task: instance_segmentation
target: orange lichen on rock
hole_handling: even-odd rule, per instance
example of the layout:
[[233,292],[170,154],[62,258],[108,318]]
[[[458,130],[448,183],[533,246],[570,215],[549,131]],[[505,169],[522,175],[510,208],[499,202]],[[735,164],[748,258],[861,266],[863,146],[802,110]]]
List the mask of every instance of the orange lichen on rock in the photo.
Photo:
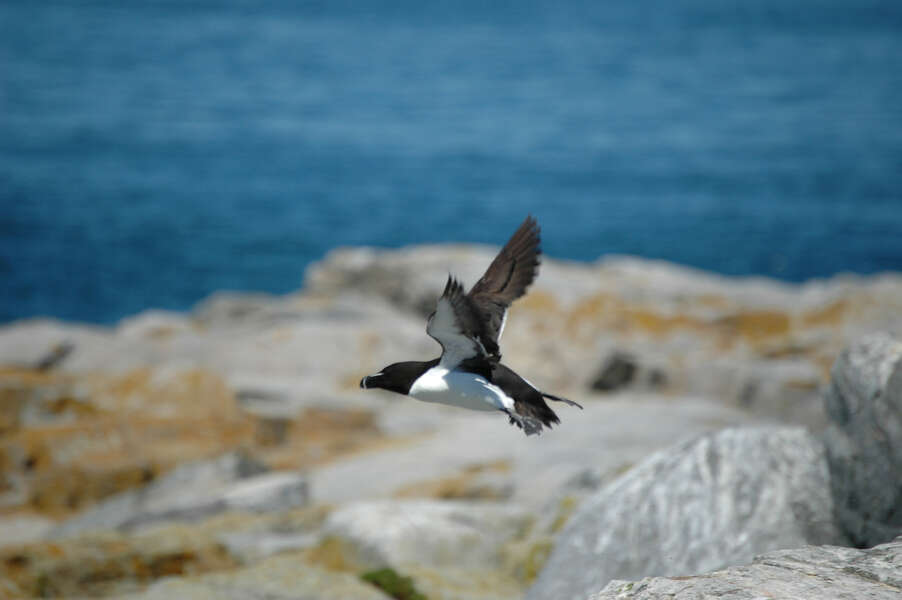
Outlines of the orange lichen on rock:
[[654,336],[664,336],[669,335],[679,329],[703,329],[706,324],[701,319],[679,312],[666,312],[638,303],[630,303],[618,297],[606,294],[597,294],[578,303],[569,313],[567,318],[566,329],[569,334],[575,336],[594,336],[606,330],[628,334],[635,333],[648,334]]
[[384,442],[386,438],[379,428],[373,413],[367,410],[357,409],[337,410],[312,407],[306,409],[296,418],[285,422],[280,443],[260,444],[255,453],[270,467],[276,469],[298,469],[319,465],[339,457],[369,449]]
[[121,420],[108,417],[74,424],[24,430],[0,440],[0,460],[5,476],[18,479],[13,485],[22,486],[24,502],[28,507],[52,514],[77,510],[114,493],[146,483],[181,462],[213,456],[250,441],[252,436],[252,425],[246,421],[221,421],[161,419],[141,419]]
[[845,317],[849,308],[849,301],[841,299],[820,308],[803,313],[801,320],[804,325],[809,327],[824,326],[835,326],[841,323]]
[[533,335],[541,335],[550,330],[556,330],[557,326],[555,323],[560,315],[560,307],[553,296],[543,291],[535,290],[520,299],[511,306],[507,321],[511,323],[510,327],[521,327],[527,323]]
[[749,310],[734,313],[720,319],[716,323],[722,335],[742,337],[753,343],[760,342],[770,338],[785,336],[791,331],[791,318],[787,313],[773,310]]
[[96,410],[75,383],[75,378],[71,376],[51,374],[29,369],[2,368],[0,372],[0,437],[11,433],[23,426],[24,419],[32,422],[44,419],[49,422],[67,421],[93,415]]
[[535,311],[547,313],[558,311],[559,307],[557,301],[552,294],[539,290],[533,290],[514,304],[511,310]]
[[[218,375],[202,370],[162,370],[138,369],[119,375],[86,374],[81,376],[0,372],[0,398],[12,400],[3,404],[0,434],[0,512],[34,511],[60,518],[118,492],[146,484],[181,463],[213,457],[238,448],[248,449],[272,468],[296,469],[313,466],[385,441],[372,412],[358,409],[341,410],[310,407],[295,418],[254,416],[241,410],[231,390]],[[23,423],[22,413],[28,406],[29,423]]]
[[148,369],[137,369],[123,375],[108,377],[98,376],[91,379],[91,396],[100,409],[122,416],[125,413],[153,417],[188,419],[193,418],[213,418],[219,420],[241,419],[241,413],[232,392],[222,378],[213,373],[199,369],[155,372]]
[[565,326],[565,330],[569,336],[578,339],[587,337],[593,337],[606,328],[615,328],[622,323],[623,304],[620,299],[606,294],[597,294],[581,301],[568,311]]
[[[179,463],[216,455],[238,446],[251,444],[254,424],[238,410],[233,394],[217,375],[195,370],[160,375],[142,368],[119,376],[89,375],[84,376],[44,374],[38,376],[4,373],[0,377],[5,393],[19,398],[17,415],[6,414],[0,440],[0,510],[8,512],[27,508],[57,516],[81,509],[111,494],[144,484]],[[24,422],[19,413],[28,405],[29,422]]]
[[703,327],[703,323],[696,319],[683,314],[666,315],[647,310],[635,309],[625,311],[625,316],[631,327],[656,336],[668,335],[677,329],[684,328],[699,329]]
[[693,303],[704,307],[723,310],[729,308],[730,304],[729,300],[723,296],[716,294],[708,293],[710,294],[702,294],[693,298]]
[[52,542],[34,543],[0,550],[0,578],[6,581],[5,590],[0,590],[0,598],[4,592],[10,597],[52,597],[95,596],[139,590],[143,585],[161,577],[201,573],[233,568],[239,564],[212,536],[191,535],[189,530],[183,531],[170,527],[166,532],[133,538],[115,534],[80,537]]
[[485,479],[485,475],[509,473],[512,465],[509,460],[501,460],[488,463],[469,465],[460,472],[446,477],[413,483],[402,487],[395,492],[394,496],[400,498],[467,499],[496,500],[509,498],[511,490],[505,485],[494,485],[489,481]]

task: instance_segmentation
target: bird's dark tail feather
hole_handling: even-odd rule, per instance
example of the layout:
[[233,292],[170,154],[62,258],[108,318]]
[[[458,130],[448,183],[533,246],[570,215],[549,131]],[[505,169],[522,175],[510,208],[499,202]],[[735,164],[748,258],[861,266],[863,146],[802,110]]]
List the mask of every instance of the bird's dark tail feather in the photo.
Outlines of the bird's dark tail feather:
[[582,405],[574,401],[542,392],[542,396],[545,398],[553,401],[560,402],[583,409]]

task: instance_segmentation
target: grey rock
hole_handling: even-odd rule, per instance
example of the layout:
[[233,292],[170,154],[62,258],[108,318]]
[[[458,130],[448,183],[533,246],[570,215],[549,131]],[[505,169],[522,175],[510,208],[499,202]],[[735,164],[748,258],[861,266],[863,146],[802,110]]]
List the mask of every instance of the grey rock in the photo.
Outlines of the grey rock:
[[301,556],[291,553],[272,557],[251,567],[229,572],[190,577],[168,578],[154,584],[143,593],[126,597],[132,600],[171,600],[175,598],[187,600],[320,600],[332,598],[346,600],[388,600],[387,596],[373,586],[363,582],[357,577],[350,574],[331,571],[305,564]]
[[453,273],[468,285],[475,283],[495,256],[497,249],[486,246],[447,245],[443,246],[421,246],[392,250],[380,250],[372,248],[342,248],[330,252],[323,261],[310,265],[305,273],[304,288],[315,293],[331,295],[353,291],[371,296],[380,296],[399,308],[426,316],[432,311],[448,273]]
[[619,390],[624,388],[640,386],[646,389],[653,389],[660,388],[666,385],[668,381],[668,375],[664,366],[645,363],[632,353],[618,350],[613,352],[605,358],[598,371],[590,383],[590,390],[606,392]]
[[65,522],[53,530],[53,536],[68,536],[91,530],[108,529],[128,530],[169,521],[184,521],[207,517],[228,510],[263,512],[302,506],[307,503],[307,479],[298,473],[279,472],[265,473],[265,466],[236,451],[213,460],[185,464],[175,469],[160,479],[140,489],[127,491],[116,495]]
[[825,405],[831,421],[824,435],[837,519],[854,544],[865,548],[891,539],[902,532],[902,342],[883,334],[877,334],[862,339],[841,353],[833,367],[831,385],[825,397]]
[[[50,349],[67,345],[73,345],[74,349],[60,366],[65,370],[88,366],[92,368],[108,368],[112,365],[118,366],[121,361],[114,360],[119,356],[130,355],[135,351],[136,345],[129,340],[117,339],[109,328],[72,324],[49,319],[31,319],[11,323],[0,328],[0,364],[33,367],[41,362]],[[124,362],[131,364],[138,362],[134,357],[129,356]],[[91,359],[87,361],[82,360],[85,355],[91,355]]]
[[609,474],[636,463],[651,453],[691,436],[729,426],[757,423],[749,414],[694,398],[663,398],[636,394],[597,403],[577,396],[571,398],[584,404],[584,410],[558,405],[553,406],[563,423],[538,438],[528,438],[497,415],[437,406],[402,397],[384,413],[383,420],[399,424],[409,419],[432,425],[436,432],[430,436],[419,436],[406,443],[352,456],[323,466],[311,472],[311,486],[316,502],[343,503],[362,498],[388,497],[411,485],[456,476],[477,465],[508,464],[509,470],[498,473],[510,481],[511,500],[535,510],[540,509],[559,488],[591,466]]
[[605,360],[591,385],[591,389],[598,391],[611,391],[628,386],[633,380],[638,369],[638,364],[636,359],[632,355],[621,352],[615,352]]
[[43,539],[53,528],[55,524],[53,520],[37,515],[11,515],[7,516],[0,516],[0,549],[7,546],[20,545]]
[[139,503],[138,507],[121,522],[115,525],[119,530],[131,530],[153,525],[175,521],[191,521],[210,517],[225,511],[270,512],[290,509],[306,505],[308,497],[308,486],[306,477],[298,473],[288,472],[274,472],[255,476],[244,480],[202,490],[192,490],[180,497],[168,498],[157,498]]
[[306,505],[308,496],[308,487],[306,478],[297,472],[273,472],[249,478],[227,486],[221,493],[221,498],[227,509],[254,512],[271,512]]
[[865,551],[849,548],[830,546],[812,546],[772,552],[756,557],[753,563],[701,575],[686,577],[653,577],[634,582],[612,581],[600,592],[592,596],[592,600],[712,600],[716,599],[743,600],[756,600],[764,598],[779,598],[785,600],[829,599],[834,600],[895,600],[902,597],[902,537],[891,542]]
[[[400,357],[438,355],[440,347],[423,333],[425,324],[422,318],[406,315],[376,298],[343,297],[326,299],[309,295],[257,301],[257,309],[234,314],[230,309],[210,314],[200,309],[196,318],[161,315],[155,310],[125,320],[116,328],[82,326],[47,320],[20,321],[0,328],[0,364],[32,366],[45,357],[49,349],[70,341],[76,349],[56,369],[74,373],[92,372],[119,373],[138,368],[209,369],[238,384],[238,389],[247,385],[265,392],[270,387],[260,384],[275,380],[280,397],[294,404],[325,403],[346,381],[355,381]],[[317,399],[309,400],[308,387],[315,387]],[[285,386],[292,388],[292,394],[283,394]]]
[[[558,261],[545,257],[540,276],[527,297],[515,304],[504,342],[505,362],[540,386],[561,395],[580,394],[591,382],[592,370],[585,367],[586,356],[604,356],[612,339],[639,358],[639,365],[662,365],[671,392],[747,404],[752,412],[811,425],[809,404],[823,413],[816,387],[820,382],[819,364],[864,331],[884,330],[902,334],[902,276],[840,277],[798,285],[757,278],[725,278],[665,263],[625,257],[608,257],[591,264]],[[216,294],[187,315],[151,310],[122,321],[117,327],[89,327],[46,320],[19,321],[0,327],[0,364],[34,365],[57,344],[72,342],[76,348],[56,369],[66,372],[111,372],[150,367],[212,369],[238,388],[279,393],[250,400],[255,404],[277,405],[287,419],[309,405],[354,405],[361,396],[378,409],[391,403],[357,391],[355,381],[387,364],[407,358],[437,356],[440,349],[424,332],[423,312],[431,309],[449,271],[470,283],[478,279],[498,247],[468,246],[422,246],[397,250],[340,249],[310,267],[303,291],[281,297],[256,294]],[[727,323],[749,312],[774,311],[787,317],[790,329],[761,345],[753,339],[733,340]],[[637,311],[656,320],[684,319],[694,325],[655,331],[626,317]],[[767,358],[749,374],[728,365],[722,376],[712,376],[711,365],[720,358],[737,364]],[[787,376],[772,386],[772,361],[789,357],[796,364],[779,367]],[[837,307],[835,317],[809,324],[810,315]],[[607,305],[620,308],[613,313],[601,307]]]
[[264,314],[271,313],[273,307],[279,300],[278,296],[262,293],[238,292],[229,292],[221,291],[215,293],[198,303],[193,310],[193,316],[199,322],[208,326],[220,324],[229,324],[259,317]]
[[75,345],[71,342],[67,341],[59,344],[50,349],[47,354],[40,358],[34,366],[37,371],[47,371],[58,367],[71,353],[75,349]]
[[223,533],[218,538],[219,542],[228,550],[229,555],[238,557],[241,562],[247,564],[256,562],[272,555],[290,551],[297,551],[315,546],[319,539],[318,534],[310,532],[286,531],[237,531]]
[[124,318],[117,324],[115,331],[117,336],[134,339],[141,339],[164,338],[181,335],[190,334],[195,331],[194,323],[184,314],[171,311],[149,309],[135,315]]
[[500,565],[502,548],[506,543],[522,535],[531,522],[528,512],[514,505],[483,502],[434,501],[367,501],[347,505],[334,511],[325,522],[323,533],[327,537],[339,540],[350,555],[344,559],[365,569],[389,566],[400,567],[411,564],[436,567],[462,567],[482,569]]
[[822,372],[811,361],[794,358],[761,360],[744,357],[717,357],[707,361],[691,362],[679,373],[684,379],[684,386],[694,393],[713,398],[718,398],[730,405],[789,424],[802,424],[818,432],[826,426],[822,395]]
[[832,503],[823,444],[802,428],[759,427],[755,428],[725,429],[656,453],[584,501],[558,538],[553,551],[527,598],[531,600],[585,598],[613,579],[635,579],[651,575],[687,575],[748,561],[756,554],[774,549],[795,547],[810,543],[842,543],[846,542],[832,520]]

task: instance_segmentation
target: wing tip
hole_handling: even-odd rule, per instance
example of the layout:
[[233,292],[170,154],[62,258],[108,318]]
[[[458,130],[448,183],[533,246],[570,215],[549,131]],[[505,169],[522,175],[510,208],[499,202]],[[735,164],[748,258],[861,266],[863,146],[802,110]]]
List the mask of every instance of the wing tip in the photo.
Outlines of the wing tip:
[[462,283],[451,274],[449,272],[445,287],[442,293],[441,297],[447,298],[459,293],[463,293],[463,287]]
[[514,242],[516,245],[523,244],[526,251],[532,250],[537,258],[543,253],[540,246],[541,242],[541,229],[536,218],[532,214],[528,214],[524,220],[512,236],[508,243]]

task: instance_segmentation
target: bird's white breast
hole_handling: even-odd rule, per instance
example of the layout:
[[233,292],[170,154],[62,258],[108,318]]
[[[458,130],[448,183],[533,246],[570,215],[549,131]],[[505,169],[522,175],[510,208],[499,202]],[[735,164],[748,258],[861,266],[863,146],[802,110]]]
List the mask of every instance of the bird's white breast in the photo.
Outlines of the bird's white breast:
[[512,409],[514,401],[499,388],[480,376],[475,374],[446,368],[439,365],[428,370],[416,380],[410,388],[409,395],[423,401],[451,405],[469,409],[487,411]]

